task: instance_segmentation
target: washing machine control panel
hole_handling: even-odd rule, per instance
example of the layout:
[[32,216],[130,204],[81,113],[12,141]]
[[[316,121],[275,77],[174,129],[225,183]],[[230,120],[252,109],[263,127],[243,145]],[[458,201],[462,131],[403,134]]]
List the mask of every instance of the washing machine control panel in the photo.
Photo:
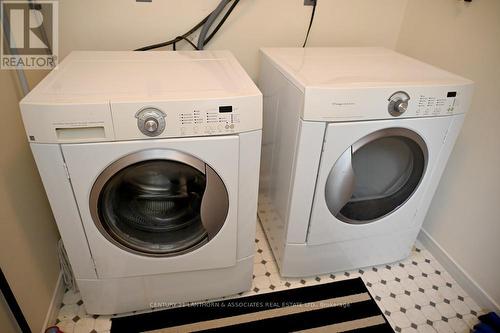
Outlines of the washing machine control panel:
[[262,129],[262,98],[259,94],[251,97],[238,97],[221,99],[156,101],[150,101],[146,104],[140,101],[132,103],[128,102],[111,102],[111,108],[114,140],[127,140],[131,139],[189,137],[229,135]]
[[181,135],[197,135],[226,134],[233,133],[238,130],[240,123],[240,112],[239,108],[231,105],[223,105],[206,109],[195,109],[185,112],[179,113],[179,123]]
[[166,124],[165,117],[167,116],[162,111],[156,108],[148,107],[138,111],[135,116],[137,119],[137,125],[140,131],[144,134],[152,137],[160,135],[164,131]]

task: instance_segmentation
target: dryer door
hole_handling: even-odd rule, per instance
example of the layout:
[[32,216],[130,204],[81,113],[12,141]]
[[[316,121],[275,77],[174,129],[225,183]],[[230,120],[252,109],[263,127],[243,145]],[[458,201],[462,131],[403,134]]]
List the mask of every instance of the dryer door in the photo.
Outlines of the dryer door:
[[393,212],[403,205],[415,191],[423,177],[428,156],[426,145],[421,137],[416,133],[408,129],[400,128],[390,128],[376,131],[360,139],[347,149],[336,162],[329,173],[325,187],[325,201],[330,212],[338,219],[346,223],[355,224],[371,223]]
[[387,120],[345,123],[332,123],[327,126],[318,174],[306,242],[311,245],[316,245],[372,237],[381,237],[415,230],[420,226],[415,217],[442,147],[451,120],[444,118]]
[[174,256],[192,251],[212,240],[222,227],[227,216],[229,205],[228,192],[222,180],[212,168],[193,156],[178,151],[162,149],[150,149],[124,156],[104,169],[95,182],[90,193],[90,211],[93,220],[99,230],[108,240],[126,251],[147,256]]

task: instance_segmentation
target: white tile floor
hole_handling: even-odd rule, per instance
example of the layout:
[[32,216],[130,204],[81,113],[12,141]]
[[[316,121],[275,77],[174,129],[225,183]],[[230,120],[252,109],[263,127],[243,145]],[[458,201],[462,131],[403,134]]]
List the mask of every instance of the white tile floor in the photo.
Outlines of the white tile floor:
[[[255,242],[254,274],[252,290],[240,295],[244,296],[337,281],[357,277],[361,277],[396,332],[469,332],[477,322],[477,316],[482,312],[478,305],[465,292],[426,249],[417,244],[410,257],[400,262],[357,270],[298,279],[290,278],[284,279],[280,277],[272,254],[260,224],[258,224]],[[79,294],[68,291],[64,297],[56,324],[66,333],[108,332],[111,327],[110,316],[87,315]]]

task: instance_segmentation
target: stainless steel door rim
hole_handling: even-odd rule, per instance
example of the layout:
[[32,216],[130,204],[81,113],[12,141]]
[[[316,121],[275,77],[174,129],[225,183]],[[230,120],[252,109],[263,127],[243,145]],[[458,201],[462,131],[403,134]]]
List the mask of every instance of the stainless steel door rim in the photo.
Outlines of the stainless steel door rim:
[[[112,243],[122,249],[135,254],[157,257],[175,256],[190,252],[212,240],[221,229],[226,219],[229,208],[229,198],[226,187],[218,174],[208,165],[194,156],[176,150],[162,149],[149,149],[127,155],[110,164],[98,177],[92,187],[89,199],[90,212],[94,223],[103,236]],[[152,242],[147,249],[136,244],[117,234],[110,225],[103,220],[99,207],[103,190],[112,179],[123,170],[144,163],[162,161],[176,163],[181,163],[204,176],[205,180],[205,185],[199,209],[199,217],[206,236],[199,240],[193,235],[187,235],[195,244],[179,251],[170,252],[163,250],[160,245],[156,250]],[[153,238],[159,238],[158,234],[152,234]]]

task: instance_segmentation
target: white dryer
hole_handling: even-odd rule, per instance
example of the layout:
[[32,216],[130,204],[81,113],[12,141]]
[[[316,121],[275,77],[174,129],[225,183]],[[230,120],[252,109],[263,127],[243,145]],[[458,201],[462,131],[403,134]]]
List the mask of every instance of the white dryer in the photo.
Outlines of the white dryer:
[[419,231],[470,104],[473,85],[470,81],[392,51],[380,48],[263,48],[259,86],[264,95],[264,123],[259,208],[259,216],[283,276],[304,276],[352,269],[400,260],[408,255]]
[[20,102],[27,135],[86,308],[89,313],[110,314],[223,296],[247,290],[251,287],[260,155],[262,100],[260,92],[233,56],[225,51],[195,52],[73,52]]

